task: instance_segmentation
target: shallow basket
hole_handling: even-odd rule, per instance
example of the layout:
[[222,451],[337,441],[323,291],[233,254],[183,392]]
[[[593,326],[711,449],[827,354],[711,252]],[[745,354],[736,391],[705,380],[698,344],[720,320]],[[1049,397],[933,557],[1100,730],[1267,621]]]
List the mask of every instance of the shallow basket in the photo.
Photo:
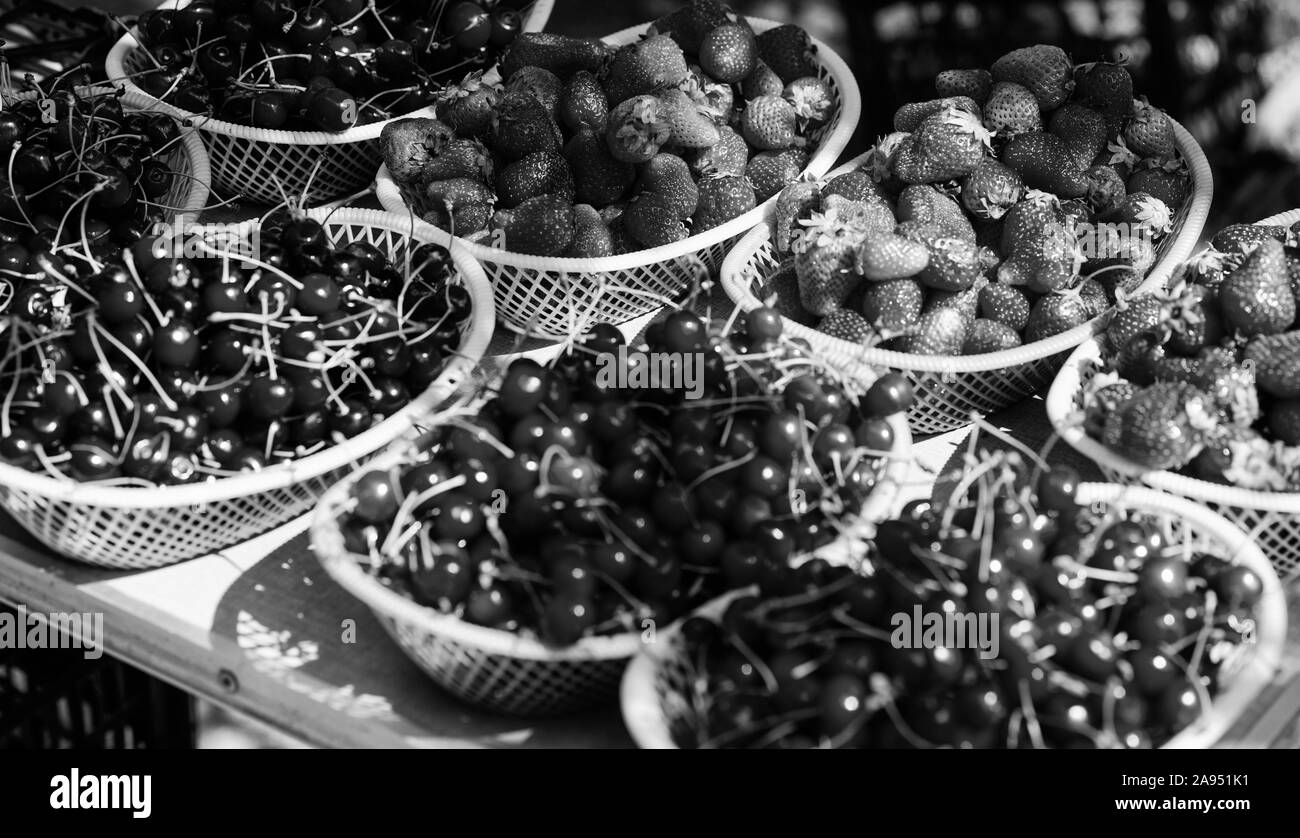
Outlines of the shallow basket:
[[[1050,338],[1011,349],[986,354],[962,356],[922,355],[864,347],[783,318],[786,332],[804,339],[822,356],[844,368],[887,368],[906,374],[917,395],[908,415],[913,432],[919,435],[938,434],[969,425],[972,411],[985,415],[1013,405],[1048,386],[1067,352],[1101,329],[1106,314],[1089,322]],[[1161,286],[1172,272],[1195,248],[1207,217],[1213,194],[1212,174],[1204,154],[1190,134],[1171,118],[1179,150],[1188,164],[1193,192],[1174,216],[1173,227],[1157,246],[1157,261],[1140,287],[1150,290]],[[754,290],[778,268],[780,260],[771,245],[771,226],[764,222],[744,237],[728,255],[722,269],[722,284],[729,297],[745,311],[764,305]],[[860,168],[868,155],[863,155],[830,173],[831,177]]]
[[[1216,743],[1274,677],[1280,665],[1287,628],[1286,600],[1282,585],[1266,558],[1238,526],[1194,503],[1145,488],[1102,483],[1085,483],[1080,486],[1078,500],[1083,504],[1099,504],[1135,515],[1169,520],[1179,542],[1190,542],[1195,551],[1204,551],[1255,570],[1263,582],[1264,592],[1255,614],[1256,628],[1255,643],[1244,645],[1240,654],[1222,668],[1220,690],[1209,712],[1162,746],[1171,749],[1204,749]],[[669,728],[680,713],[695,677],[682,648],[680,621],[657,633],[656,644],[644,644],[625,672],[619,693],[624,721],[635,742],[642,748],[678,749]],[[704,605],[695,613],[718,620],[737,591]]]
[[[1094,375],[1093,362],[1101,359],[1102,351],[1097,339],[1084,342],[1069,358],[1049,390],[1046,403],[1047,412],[1056,432],[1071,446],[1096,463],[1107,478],[1118,482],[1142,484],[1205,504],[1244,529],[1256,539],[1280,576],[1289,580],[1300,576],[1300,492],[1274,492],[1236,488],[1167,471],[1149,471],[1112,451],[1086,433],[1078,416],[1076,396]],[[1258,224],[1290,225],[1300,220],[1300,209],[1262,219]]]
[[[310,532],[314,552],[328,574],[347,591],[369,606],[400,648],[441,687],[466,702],[500,713],[522,716],[554,715],[596,705],[613,697],[627,661],[637,653],[642,644],[641,632],[583,639],[571,647],[556,649],[514,633],[478,626],[418,604],[376,580],[366,569],[368,558],[347,551],[338,523],[357,477],[373,468],[391,468],[414,457],[417,450],[397,447],[334,487],[323,496],[313,515]],[[889,419],[895,434],[895,444],[881,480],[856,518],[853,539],[859,540],[872,534],[875,523],[890,515],[898,490],[907,475],[912,444],[902,415]],[[835,561],[847,551],[849,545],[836,542],[823,549],[828,560]]]
[[[378,137],[389,119],[356,126],[340,132],[272,130],[242,125],[184,111],[162,102],[137,86],[130,76],[153,67],[149,57],[140,46],[133,29],[115,43],[104,62],[107,79],[174,115],[191,122],[203,135],[211,158],[215,185],[224,193],[268,205],[278,205],[289,197],[305,206],[314,206],[361,191],[371,182],[382,159]],[[521,30],[540,31],[548,20],[555,0],[533,0]],[[183,8],[190,0],[166,0],[157,8]],[[424,108],[406,116],[432,115],[433,108]]]
[[[0,506],[47,547],[71,558],[111,569],[154,568],[214,552],[286,522],[309,509],[328,488],[382,448],[413,429],[414,423],[447,398],[469,377],[491,338],[494,320],[491,294],[481,268],[457,247],[451,251],[460,283],[470,292],[472,308],[456,355],[432,384],[400,411],[359,435],[313,455],[253,472],[203,483],[152,488],[113,487],[62,479],[0,463]],[[400,260],[408,241],[427,242],[420,234],[411,235],[407,220],[373,210],[344,209],[308,213],[323,224],[332,244],[364,241]],[[228,236],[231,226],[191,227],[189,231]],[[446,245],[445,237],[432,243]]]
[[[584,331],[596,323],[619,324],[648,313],[678,299],[693,283],[701,265],[710,272],[717,270],[734,241],[761,220],[775,197],[725,224],[675,243],[616,256],[596,258],[542,257],[510,252],[486,245],[465,243],[470,252],[482,262],[492,281],[501,322],[515,331],[537,336],[561,339]],[[851,70],[829,46],[814,39],[819,76],[829,82],[834,95],[833,116],[810,135],[813,150],[803,172],[816,177],[832,168],[854,133],[861,110],[860,92]],[[384,166],[376,177],[376,194],[386,210],[402,215],[411,212],[399,187]],[[643,24],[602,38],[614,46],[634,43],[651,24]],[[748,18],[756,33],[782,25],[774,21]]]

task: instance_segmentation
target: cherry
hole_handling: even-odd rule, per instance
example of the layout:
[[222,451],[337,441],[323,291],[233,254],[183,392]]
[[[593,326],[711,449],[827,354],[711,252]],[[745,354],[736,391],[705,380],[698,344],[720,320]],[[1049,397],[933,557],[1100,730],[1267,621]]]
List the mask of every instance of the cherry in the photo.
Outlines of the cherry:
[[1213,579],[1212,583],[1216,592],[1229,610],[1247,610],[1253,608],[1263,596],[1263,583],[1258,574],[1244,566],[1238,565],[1229,568],[1220,573]]
[[559,593],[546,604],[542,617],[542,626],[544,635],[549,642],[557,646],[569,646],[579,641],[589,628],[595,625],[595,608],[589,599]]
[[655,492],[651,500],[651,510],[658,524],[667,531],[680,531],[690,526],[696,517],[697,503],[695,497],[687,492],[682,485],[668,485]]
[[541,402],[545,394],[546,371],[534,361],[527,359],[516,359],[509,367],[499,389],[497,401],[503,411],[509,416],[520,417],[536,409]]
[[860,423],[855,432],[855,441],[857,445],[865,448],[872,452],[887,452],[893,449],[894,437],[893,429],[885,419],[880,417],[869,417]]
[[107,479],[118,474],[118,463],[111,444],[105,439],[96,437],[86,437],[75,441],[69,447],[71,457],[69,465],[72,474],[77,480],[90,481]]
[[498,583],[485,588],[477,588],[471,591],[466,601],[465,618],[472,623],[490,627],[502,626],[514,619],[514,606],[510,593]]
[[298,11],[293,24],[286,34],[291,44],[301,49],[325,42],[330,35],[333,22],[327,12],[320,8],[309,6],[304,9]]
[[634,554],[624,545],[613,542],[597,542],[589,547],[586,552],[587,559],[591,565],[592,569],[619,584],[626,584],[633,578],[638,562]]
[[1150,600],[1171,599],[1187,591],[1187,563],[1175,557],[1160,557],[1148,559],[1139,571],[1138,591]]
[[1189,683],[1173,683],[1163,691],[1155,701],[1155,708],[1162,720],[1171,730],[1176,732],[1188,726],[1200,718],[1203,709],[1198,691]]
[[[418,555],[411,573],[411,583],[418,599],[428,604],[437,605],[444,601],[454,606],[464,601],[474,588],[475,570],[464,551],[451,544],[438,543],[431,554]],[[420,553],[419,539],[413,539],[414,551]]]
[[365,403],[357,399],[349,398],[343,400],[343,405],[334,409],[330,416],[331,428],[348,437],[353,437],[363,432],[371,427],[373,423],[373,413]]
[[789,462],[797,453],[802,451],[804,436],[804,422],[795,411],[789,410],[773,412],[765,419],[760,432],[760,446],[764,453],[778,462]]
[[665,348],[670,351],[682,354],[701,351],[705,348],[708,338],[707,330],[702,320],[692,312],[677,309],[663,321],[663,340]]
[[856,444],[853,433],[848,427],[842,424],[831,424],[820,429],[814,438],[812,445],[814,462],[824,471],[834,474],[836,462],[842,467],[847,463]]
[[122,470],[128,475],[153,482],[157,482],[162,478],[170,459],[171,450],[170,439],[166,433],[159,433],[149,436],[137,437],[125,454]]
[[1173,661],[1162,652],[1150,646],[1142,646],[1128,653],[1128,660],[1133,670],[1133,684],[1142,693],[1149,696],[1161,694],[1173,681],[1179,672]]
[[478,3],[465,1],[456,4],[449,9],[443,22],[444,30],[452,36],[457,47],[463,52],[470,52],[488,43],[492,35],[493,27],[491,18]]
[[914,397],[912,384],[902,373],[889,372],[881,376],[873,383],[864,396],[862,405],[868,415],[884,417],[906,410],[912,405]]
[[855,674],[840,673],[831,676],[822,687],[818,707],[822,735],[834,738],[863,721],[868,713],[867,698],[870,693],[864,681]]
[[1156,646],[1181,639],[1187,633],[1186,620],[1182,612],[1166,604],[1153,603],[1144,606],[1129,619],[1128,628],[1132,637],[1141,643]]
[[686,564],[697,567],[714,567],[718,565],[727,542],[726,532],[717,522],[705,519],[683,531],[678,542],[678,549],[683,560]]
[[200,346],[199,339],[193,327],[184,321],[176,320],[156,330],[153,337],[152,348],[153,357],[157,363],[176,368],[185,368],[194,364],[198,357]]
[[220,389],[210,389],[200,390],[195,396],[195,406],[202,411],[211,427],[220,429],[231,427],[241,414],[243,402],[239,391],[231,387],[225,387]]
[[234,282],[219,282],[205,285],[202,292],[202,305],[209,313],[245,313],[251,310],[246,294],[242,285]]
[[[489,44],[498,47],[506,46],[513,42],[522,30],[522,21],[517,11],[510,9],[503,9],[493,12]],[[480,2],[481,6],[488,10],[489,3]]]
[[439,539],[452,541],[475,538],[484,528],[483,515],[478,503],[461,491],[452,491],[440,496],[432,517],[433,530]]
[[248,410],[252,416],[264,420],[276,420],[285,416],[293,404],[295,391],[293,385],[285,378],[264,373],[254,377],[249,384],[245,398]]

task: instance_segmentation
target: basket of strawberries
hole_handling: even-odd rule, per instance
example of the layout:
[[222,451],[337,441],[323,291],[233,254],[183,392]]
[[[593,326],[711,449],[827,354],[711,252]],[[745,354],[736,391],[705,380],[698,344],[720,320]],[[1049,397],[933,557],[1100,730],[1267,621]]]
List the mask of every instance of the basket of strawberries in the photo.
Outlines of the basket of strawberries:
[[1300,336],[1296,321],[1296,296],[1300,288],[1299,209],[1249,224],[1235,224],[1215,234],[1210,247],[1185,264],[1168,289],[1128,299],[1115,313],[1106,330],[1071,354],[1047,397],[1047,411],[1057,432],[1113,480],[1140,483],[1208,505],[1244,529],[1263,549],[1281,576],[1290,580],[1300,573]]
[[106,58],[105,71],[110,81],[187,121],[202,133],[211,157],[214,183],[223,193],[277,206],[292,196],[299,205],[313,206],[364,190],[381,161],[379,135],[386,121],[401,114],[428,113],[446,81],[490,70],[502,48],[523,31],[538,31],[545,25],[555,0],[536,0],[518,9],[497,1],[432,4],[410,0],[380,8],[366,0],[276,0],[272,2],[189,0],[166,0],[117,41]]
[[157,567],[219,550],[289,520],[310,508],[327,488],[411,427],[466,380],[490,339],[494,322],[491,296],[480,268],[461,253],[411,235],[406,220],[371,210],[338,210],[225,225],[189,226],[180,238],[146,238],[132,247],[85,250],[77,244],[38,255],[42,274],[27,277],[0,324],[8,346],[0,376],[0,507],[49,548],[74,559],[113,569]]
[[735,15],[718,3],[697,0],[651,23],[619,32],[598,41],[539,33],[519,37],[499,65],[505,87],[472,87],[438,108],[438,119],[392,124],[385,138],[385,165],[376,179],[377,196],[389,212],[409,212],[462,238],[493,280],[500,321],[516,331],[560,338],[595,323],[622,323],[681,298],[701,268],[716,271],[732,242],[761,219],[764,205],[800,174],[820,175],[832,167],[855,129],[860,109],[859,91],[851,71],[832,50],[799,27]]
[[844,367],[885,367],[905,373],[917,391],[909,422],[917,434],[938,433],[965,426],[973,413],[996,412],[1046,387],[1067,352],[1095,332],[1119,291],[1158,286],[1195,246],[1213,195],[1209,165],[1193,138],[1165,113],[1133,97],[1132,80],[1120,64],[1073,65],[1060,48],[1042,45],[1012,51],[987,70],[949,70],[936,76],[937,99],[904,105],[895,115],[895,132],[824,180],[790,184],[756,227],[729,254],[721,275],[727,293],[744,310],[772,303],[787,317],[787,328]]
[[[443,688],[468,702],[511,715],[562,713],[610,699],[627,660],[663,626],[729,588],[746,586],[816,553],[851,564],[874,523],[888,514],[910,458],[905,382],[885,377],[864,391],[782,335],[775,311],[754,312],[734,329],[679,309],[650,328],[645,345],[627,346],[616,328],[601,323],[546,368],[529,359],[515,360],[483,403],[453,407],[431,419],[429,436],[356,472],[321,498],[310,527],[314,551],[331,577],[372,609],[402,649]],[[671,374],[659,359],[685,364]]]
[[911,505],[898,519],[880,523],[865,573],[811,563],[746,591],[731,592],[658,634],[656,643],[643,645],[625,673],[621,691],[622,716],[635,741],[643,748],[1209,748],[1218,741],[1276,675],[1286,635],[1287,613],[1283,588],[1267,560],[1241,529],[1195,503],[1144,488],[1074,481],[1077,477],[1048,470],[1035,493],[997,491],[1000,466],[974,466],[988,485],[951,511],[948,506]]

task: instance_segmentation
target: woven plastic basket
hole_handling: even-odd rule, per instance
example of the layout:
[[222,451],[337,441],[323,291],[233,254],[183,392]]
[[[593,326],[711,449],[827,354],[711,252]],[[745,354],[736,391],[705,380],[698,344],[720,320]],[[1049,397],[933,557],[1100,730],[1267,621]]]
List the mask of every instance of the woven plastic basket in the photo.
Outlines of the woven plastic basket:
[[[1078,420],[1077,395],[1094,374],[1093,362],[1101,359],[1101,345],[1094,339],[1084,343],[1069,357],[1048,393],[1046,404],[1047,413],[1057,433],[1071,446],[1096,463],[1107,478],[1119,482],[1144,484],[1206,505],[1252,534],[1283,578],[1289,580],[1300,576],[1300,492],[1275,492],[1241,489],[1198,479],[1168,471],[1149,471],[1117,454],[1087,434]],[[1290,224],[1300,221],[1300,209],[1262,219],[1259,224]]]
[[[1105,315],[1054,337],[1000,352],[963,356],[932,356],[866,348],[784,318],[787,333],[806,339],[824,357],[850,370],[857,368],[889,368],[907,375],[917,395],[908,417],[913,431],[918,435],[936,434],[967,426],[972,410],[985,415],[1015,404],[1049,385],[1065,354],[1099,330]],[[1141,287],[1154,288],[1163,284],[1174,268],[1191,254],[1196,245],[1207,217],[1213,194],[1212,176],[1205,156],[1191,135],[1172,119],[1179,150],[1187,161],[1194,192],[1174,216],[1173,229],[1157,246],[1158,259]],[[722,267],[722,284],[730,298],[746,311],[763,304],[754,290],[777,269],[779,261],[771,246],[771,226],[764,222],[744,237],[728,256]],[[830,177],[859,168],[866,161],[866,154],[831,173]]]
[[[428,388],[398,412],[362,434],[310,456],[247,473],[210,482],[153,488],[111,487],[56,478],[0,463],[0,506],[46,546],[70,558],[107,568],[130,569],[159,567],[212,552],[247,539],[307,511],[328,488],[382,448],[412,430],[414,423],[451,395],[471,374],[491,339],[494,320],[491,294],[481,268],[457,247],[451,251],[460,282],[469,292],[473,306],[456,355]],[[308,214],[322,222],[332,243],[367,242],[400,260],[409,241],[431,241],[417,234],[411,236],[408,221],[376,210],[343,209],[329,213],[319,209]],[[229,231],[215,226],[193,230]]]
[[[389,468],[410,460],[416,450],[395,448],[330,490],[318,504],[311,523],[312,546],[325,571],[345,589],[369,606],[402,650],[441,687],[468,703],[502,713],[523,716],[552,715],[598,704],[614,696],[624,667],[642,644],[641,633],[585,638],[569,648],[555,649],[514,633],[477,626],[420,605],[377,581],[366,569],[369,559],[347,551],[338,523],[355,479],[371,468]],[[895,497],[909,467],[912,446],[903,416],[890,419],[896,441],[884,474],[856,519],[854,539],[871,535],[873,525],[891,514]],[[845,544],[834,543],[822,549],[831,562],[847,552]]]
[[[468,248],[483,264],[493,283],[500,321],[515,331],[544,337],[565,338],[598,323],[623,323],[661,307],[665,301],[677,300],[690,285],[700,264],[710,272],[716,271],[734,241],[760,221],[774,198],[722,225],[675,243],[616,256],[586,259],[532,256],[466,242]],[[818,177],[834,165],[855,131],[861,109],[859,89],[850,68],[828,45],[815,40],[819,76],[829,82],[834,95],[833,117],[810,134],[813,150],[804,171]],[[385,209],[398,214],[410,213],[397,183],[383,166],[376,177],[376,194]],[[650,24],[642,24],[602,38],[608,43],[622,45],[637,41]],[[748,18],[755,31],[762,32],[781,24],[772,21]]]
[[[184,111],[164,103],[141,90],[130,77],[153,66],[132,29],[115,43],[104,62],[107,79],[190,122],[201,131],[211,156],[214,183],[223,193],[270,205],[278,205],[288,197],[312,207],[356,192],[368,186],[382,160],[378,138],[387,120],[352,127],[341,132],[272,130],[250,127]],[[533,0],[524,23],[523,31],[540,31],[548,20],[555,0]],[[183,8],[190,0],[166,0],[157,8]],[[407,115],[433,115],[431,107]]]
[[[1210,710],[1163,746],[1172,749],[1208,748],[1220,739],[1273,678],[1280,665],[1287,628],[1286,600],[1282,585],[1264,555],[1238,526],[1194,503],[1144,488],[1100,483],[1081,484],[1078,498],[1085,504],[1097,503],[1138,515],[1170,520],[1176,537],[1200,550],[1254,569],[1264,583],[1264,592],[1255,614],[1256,628],[1255,643],[1242,646],[1242,652],[1221,670],[1221,689]],[[686,701],[696,677],[683,651],[678,622],[657,633],[656,644],[644,644],[625,672],[620,692],[623,719],[634,740],[641,748],[677,749],[669,728]],[[733,592],[700,608],[696,613],[716,620],[720,618],[730,600],[742,592]]]

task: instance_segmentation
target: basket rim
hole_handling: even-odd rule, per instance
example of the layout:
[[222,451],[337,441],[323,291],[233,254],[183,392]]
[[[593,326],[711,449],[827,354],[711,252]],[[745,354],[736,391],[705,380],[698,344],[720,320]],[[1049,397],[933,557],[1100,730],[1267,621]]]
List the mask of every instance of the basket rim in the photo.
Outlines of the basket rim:
[[[476,647],[482,652],[520,659],[554,662],[629,658],[643,645],[640,631],[608,636],[587,637],[570,647],[555,649],[534,638],[522,636],[512,632],[470,624],[462,619],[419,604],[377,581],[361,567],[366,558],[347,551],[338,522],[338,510],[342,507],[354,482],[363,474],[371,470],[391,468],[415,453],[415,440],[408,445],[396,446],[382,457],[357,469],[322,495],[311,515],[309,530],[313,552],[329,577],[365,604],[383,620],[390,620],[416,627],[419,631]],[[892,415],[888,420],[896,435],[883,480],[878,483],[856,518],[860,524],[872,524],[888,515],[911,464],[911,440],[904,413]],[[830,547],[860,536],[860,532],[841,536]]]
[[[1081,373],[1084,365],[1101,358],[1102,350],[1096,337],[1085,342],[1070,355],[1048,391],[1045,408],[1054,430],[1074,449],[1102,467],[1140,479],[1149,486],[1172,493],[1215,503],[1254,510],[1300,515],[1300,492],[1276,492],[1227,486],[1165,470],[1157,471],[1150,470],[1116,453],[1087,434],[1081,426],[1069,420],[1074,411],[1074,397],[1083,383]],[[1291,224],[1300,221],[1300,208],[1261,219],[1256,225]]]
[[[1084,324],[1055,336],[1006,350],[975,355],[950,356],[924,355],[872,348],[831,336],[782,316],[786,329],[839,357],[850,357],[863,364],[920,372],[967,373],[992,371],[1038,361],[1071,349],[1101,330],[1109,315],[1108,311]],[[1208,161],[1198,143],[1182,125],[1166,114],[1173,128],[1177,147],[1187,163],[1193,190],[1187,201],[1187,212],[1180,227],[1170,234],[1173,238],[1164,256],[1153,266],[1134,293],[1160,287],[1172,273],[1194,250],[1206,221],[1213,198],[1213,177]],[[732,248],[721,267],[721,282],[731,300],[746,311],[763,305],[750,288],[748,266],[754,255],[771,237],[771,227],[766,218]],[[868,151],[827,174],[828,178],[858,169],[872,152]]]
[[[572,257],[544,257],[510,251],[460,239],[464,246],[481,262],[530,270],[572,274],[599,274],[630,270],[677,259],[688,258],[699,251],[727,241],[751,229],[776,202],[775,195],[754,208],[723,224],[673,243],[612,256],[590,258]],[[809,36],[816,50],[816,59],[833,81],[839,92],[841,105],[838,121],[804,165],[803,176],[819,177],[833,167],[854,133],[861,115],[861,94],[855,77],[845,61],[827,44]],[[381,203],[391,212],[414,216],[386,166],[382,164],[375,177],[375,192]],[[655,23],[651,21],[604,36],[601,40],[616,45],[632,43]],[[767,19],[748,16],[746,18],[758,33],[784,24]],[[418,218],[417,222],[447,237],[451,234]]]
[[[1195,521],[1197,529],[1219,541],[1233,562],[1244,564],[1260,576],[1265,590],[1256,611],[1257,634],[1254,654],[1244,670],[1235,673],[1227,689],[1220,693],[1209,712],[1164,744],[1163,749],[1203,748],[1217,741],[1265,686],[1281,663],[1288,622],[1285,592],[1274,568],[1245,532],[1223,516],[1192,501],[1143,487],[1106,483],[1084,483],[1079,485],[1079,503],[1086,504],[1098,502]],[[639,748],[678,749],[671,737],[654,681],[658,666],[674,656],[674,639],[681,627],[681,620],[659,631],[655,645],[644,645],[625,671],[620,687],[620,708],[625,725]],[[699,607],[692,613],[718,614],[727,601],[745,591],[732,591]]]
[[[116,41],[108,53],[104,68],[110,84],[126,86],[128,91],[146,99],[156,108],[164,109],[175,117],[190,122],[196,128],[212,133],[250,141],[284,145],[325,146],[350,144],[378,139],[385,125],[397,119],[433,115],[435,109],[430,106],[375,122],[349,128],[340,132],[310,131],[290,131],[246,126],[183,110],[162,101],[144,91],[128,77],[124,67],[125,58],[140,45],[133,27]],[[539,32],[544,28],[552,12],[555,0],[531,0],[529,11],[520,32]],[[191,0],[164,0],[154,8],[183,8]]]
[[[195,484],[146,488],[112,487],[61,479],[0,462],[0,483],[7,493],[18,491],[55,501],[127,509],[151,509],[217,503],[287,487],[343,467],[378,450],[410,430],[420,418],[446,399],[470,375],[488,346],[494,329],[495,309],[491,287],[480,265],[458,248],[448,250],[462,282],[471,296],[471,313],[468,327],[456,356],[447,361],[439,376],[423,391],[397,412],[359,435],[303,458],[273,465],[262,470]],[[426,241],[402,219],[379,210],[345,208],[308,210],[307,215],[325,225],[351,225],[384,229],[418,242]],[[197,225],[218,228],[240,227],[257,223],[256,218],[233,225]]]

